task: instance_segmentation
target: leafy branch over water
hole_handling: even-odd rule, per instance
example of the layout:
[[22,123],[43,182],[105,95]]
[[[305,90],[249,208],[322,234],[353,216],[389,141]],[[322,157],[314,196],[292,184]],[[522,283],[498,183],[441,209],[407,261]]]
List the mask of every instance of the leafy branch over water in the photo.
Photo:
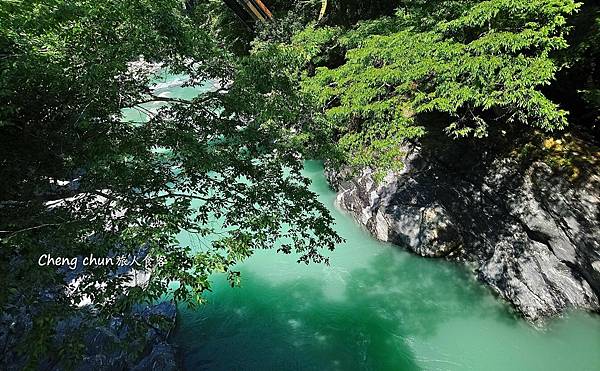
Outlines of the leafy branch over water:
[[[236,283],[235,264],[251,256],[254,249],[272,248],[281,238],[291,242],[280,249],[286,253],[297,252],[301,262],[326,262],[322,249],[332,249],[340,240],[332,228],[332,219],[307,186],[308,181],[301,175],[302,160],[277,127],[285,127],[299,116],[272,77],[247,69],[238,69],[236,59],[222,48],[190,18],[178,0],[95,1],[4,1],[0,7],[0,134],[1,140],[0,211],[0,300],[2,311],[16,316],[24,310],[29,312],[32,331],[22,335],[21,344],[34,360],[57,345],[50,341],[56,321],[73,315],[83,300],[90,299],[101,318],[126,313],[135,303],[157,299],[167,292],[170,281],[180,281],[173,298],[192,304],[200,300],[203,292],[210,289],[209,274],[223,271]],[[37,265],[39,255],[70,256],[138,254],[141,248],[150,255],[165,258],[165,264],[154,268],[146,287],[131,286],[127,277],[106,266],[87,267],[76,288],[66,295],[68,271]],[[226,91],[207,92],[189,101],[152,96],[148,88],[156,71],[137,61],[142,57],[148,62],[160,62],[164,70],[190,76],[190,87],[209,79],[231,87]],[[163,103],[143,125],[121,120],[121,109],[145,103]],[[195,252],[188,246],[180,246],[175,236],[184,229],[207,236],[219,231],[218,238],[205,248]]]

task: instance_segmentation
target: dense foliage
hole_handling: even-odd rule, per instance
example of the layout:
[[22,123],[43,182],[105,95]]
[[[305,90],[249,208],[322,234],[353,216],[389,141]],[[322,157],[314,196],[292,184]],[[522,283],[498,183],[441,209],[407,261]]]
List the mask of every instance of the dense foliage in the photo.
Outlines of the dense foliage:
[[428,1],[407,4],[393,17],[366,22],[347,32],[325,28],[309,28],[297,36],[292,45],[316,44],[318,53],[337,44],[345,51],[345,59],[338,65],[317,67],[315,73],[306,77],[303,85],[307,93],[315,99],[338,134],[340,149],[347,154],[347,161],[357,166],[393,167],[398,164],[399,146],[403,140],[421,136],[426,132],[419,122],[420,114],[427,112],[445,113],[448,117],[447,132],[454,137],[487,136],[489,126],[518,122],[550,131],[564,128],[567,124],[566,112],[544,94],[542,88],[552,82],[559,67],[551,53],[567,47],[565,36],[567,19],[579,6],[572,0],[512,1],[490,0],[435,3]]
[[[112,315],[127,313],[134,303],[154,300],[169,291],[169,282],[178,281],[172,292],[174,299],[192,304],[200,301],[203,292],[210,289],[209,274],[223,271],[234,285],[239,279],[234,265],[250,256],[255,249],[278,247],[285,253],[295,252],[302,263],[327,261],[320,249],[332,249],[339,239],[331,227],[332,219],[307,186],[308,182],[301,174],[302,161],[278,128],[288,126],[288,121],[298,121],[295,106],[276,93],[288,83],[258,73],[250,60],[240,65],[203,29],[197,26],[180,0],[76,0],[8,1],[0,3],[0,279],[1,312],[30,321],[18,336],[23,351],[34,361],[38,355],[64,353],[50,352],[58,344],[52,340],[56,321],[71,316],[86,299],[92,301],[98,317],[109,319]],[[137,256],[144,253],[164,263],[150,266],[151,280],[143,287],[130,285],[131,277],[112,266],[88,266],[75,283],[70,269],[38,265],[40,256],[75,257]],[[201,86],[206,79],[221,87],[188,101],[156,95],[151,88],[157,69],[145,62],[160,62],[162,71],[189,75],[188,86]],[[204,239],[203,247],[180,246],[176,236],[183,231],[196,233]],[[148,119],[141,122],[123,121],[123,108],[143,111]]]
[[573,115],[574,122],[592,128],[596,135],[600,134],[600,5],[597,1],[588,1],[583,3],[580,12],[569,19],[569,24],[572,30],[568,36],[569,48],[560,53],[558,59],[566,68],[559,72],[557,82],[552,85],[555,100],[559,100],[566,103],[569,110]]

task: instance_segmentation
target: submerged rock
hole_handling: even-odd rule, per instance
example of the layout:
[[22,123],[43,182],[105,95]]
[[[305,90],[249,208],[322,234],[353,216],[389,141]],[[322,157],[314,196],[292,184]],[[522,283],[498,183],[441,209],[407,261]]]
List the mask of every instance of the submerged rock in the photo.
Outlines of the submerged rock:
[[525,155],[495,148],[485,151],[478,150],[473,146],[457,144],[442,151],[431,143],[405,144],[404,168],[400,171],[389,174],[377,184],[372,168],[350,177],[348,168],[337,171],[326,169],[326,175],[331,185],[338,191],[337,202],[341,208],[347,210],[378,239],[406,247],[417,254],[428,257],[442,257],[469,262],[480,280],[488,284],[528,319],[534,321],[561,313],[568,308],[575,307],[596,311],[600,310],[600,175],[591,167],[580,171],[578,179],[569,178],[548,164],[543,156]]

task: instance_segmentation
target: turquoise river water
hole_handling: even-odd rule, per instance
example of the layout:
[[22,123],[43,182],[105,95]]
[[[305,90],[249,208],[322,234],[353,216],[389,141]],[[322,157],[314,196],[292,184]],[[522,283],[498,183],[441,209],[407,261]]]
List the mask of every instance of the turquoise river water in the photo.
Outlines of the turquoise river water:
[[[399,247],[376,241],[350,217],[334,206],[335,195],[325,181],[321,162],[307,161],[304,174],[312,180],[312,189],[335,217],[337,232],[347,240],[331,254],[331,266],[297,264],[295,257],[261,250],[238,267],[242,274],[242,287],[230,288],[223,276],[215,275],[213,291],[207,295],[208,303],[195,311],[179,307],[177,325],[171,340],[178,346],[183,365],[189,370],[541,370],[600,370],[600,316],[574,312],[550,321],[541,328],[534,328],[512,312],[507,304],[493,295],[489,289],[474,280],[471,274],[461,265],[441,260],[420,258]],[[175,77],[169,77],[156,91],[167,96],[189,98],[196,93],[192,88],[180,88]],[[197,236],[181,234],[181,243],[198,244]]]

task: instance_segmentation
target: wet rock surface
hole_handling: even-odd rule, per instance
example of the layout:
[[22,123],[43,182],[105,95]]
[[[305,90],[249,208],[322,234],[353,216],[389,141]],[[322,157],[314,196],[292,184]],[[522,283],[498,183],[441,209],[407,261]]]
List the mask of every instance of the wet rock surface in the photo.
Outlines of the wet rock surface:
[[575,181],[559,174],[547,163],[535,157],[522,158],[508,151],[479,151],[468,145],[454,145],[441,151],[431,143],[406,143],[403,169],[388,175],[378,183],[373,169],[363,169],[360,173],[351,175],[348,169],[326,170],[326,176],[333,188],[338,191],[337,202],[340,208],[348,211],[378,239],[400,245],[424,257],[440,257],[468,262],[480,280],[489,285],[529,320],[535,321],[561,313],[568,308],[575,307],[596,311],[600,310],[600,175],[588,170]]

